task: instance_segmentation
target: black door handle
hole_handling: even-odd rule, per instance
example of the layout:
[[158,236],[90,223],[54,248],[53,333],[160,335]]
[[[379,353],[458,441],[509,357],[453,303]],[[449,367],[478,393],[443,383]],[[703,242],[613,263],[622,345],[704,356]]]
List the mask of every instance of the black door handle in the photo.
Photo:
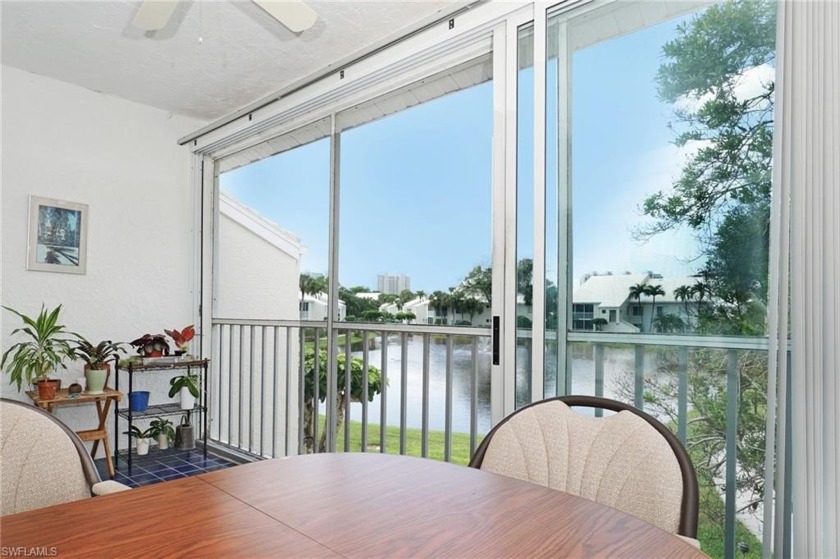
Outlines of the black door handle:
[[492,331],[492,359],[493,365],[500,365],[500,316],[493,316]]

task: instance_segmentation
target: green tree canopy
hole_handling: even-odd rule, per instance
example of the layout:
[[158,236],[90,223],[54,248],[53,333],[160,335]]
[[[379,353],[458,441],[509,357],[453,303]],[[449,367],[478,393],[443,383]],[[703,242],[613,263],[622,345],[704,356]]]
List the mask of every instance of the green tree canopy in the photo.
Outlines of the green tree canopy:
[[485,268],[481,266],[475,266],[469,273],[462,282],[460,286],[464,293],[480,298],[484,303],[489,305],[492,301],[492,271],[490,267]]

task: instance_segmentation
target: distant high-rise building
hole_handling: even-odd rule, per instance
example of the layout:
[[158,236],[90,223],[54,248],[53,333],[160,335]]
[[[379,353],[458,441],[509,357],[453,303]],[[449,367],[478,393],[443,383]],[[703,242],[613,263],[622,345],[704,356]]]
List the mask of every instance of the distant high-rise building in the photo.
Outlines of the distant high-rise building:
[[402,274],[397,275],[383,274],[379,274],[377,280],[377,289],[380,293],[397,295],[406,290],[410,290],[410,277]]

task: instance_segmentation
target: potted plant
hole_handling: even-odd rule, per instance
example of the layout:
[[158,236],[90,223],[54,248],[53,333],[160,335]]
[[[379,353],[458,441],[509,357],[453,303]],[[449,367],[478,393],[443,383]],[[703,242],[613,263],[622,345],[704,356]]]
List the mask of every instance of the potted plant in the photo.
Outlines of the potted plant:
[[174,377],[170,381],[171,387],[169,393],[169,398],[174,398],[176,394],[180,393],[180,409],[187,410],[193,409],[196,399],[200,397],[199,380],[199,375],[188,372],[187,373]]
[[128,343],[137,349],[137,353],[144,357],[160,357],[164,355],[169,355],[170,350],[169,345],[164,335],[156,334],[154,335],[146,334],[141,337]]
[[80,335],[77,335],[77,339],[72,342],[76,356],[85,362],[84,368],[87,388],[87,393],[98,394],[103,392],[110,374],[110,365],[108,361],[117,358],[119,352],[126,353],[122,342],[113,342],[109,340],[104,340],[95,345]]
[[195,334],[194,325],[189,325],[179,332],[177,329],[169,330],[164,330],[164,332],[172,338],[175,344],[178,349],[175,352],[176,355],[185,355],[188,351],[188,343],[194,338]]
[[159,449],[164,450],[169,447],[169,443],[173,441],[175,437],[175,429],[171,420],[164,418],[156,418],[151,421],[150,426],[151,431],[150,436],[157,439]]
[[148,454],[151,438],[152,430],[151,426],[145,430],[140,430],[136,425],[132,425],[130,431],[131,436],[135,437],[137,453],[139,455],[144,455]]
[[5,368],[8,362],[8,372],[11,378],[10,383],[16,383],[19,391],[24,380],[29,385],[37,385],[40,400],[55,399],[59,380],[50,380],[47,375],[59,368],[67,368],[63,360],[75,357],[70,341],[74,333],[65,330],[65,326],[58,323],[61,305],[50,311],[43,304],[39,315],[34,319],[8,307],[2,307],[20,317],[25,325],[12,331],[12,336],[19,333],[24,335],[29,339],[14,344],[4,353],[0,362],[0,369]]

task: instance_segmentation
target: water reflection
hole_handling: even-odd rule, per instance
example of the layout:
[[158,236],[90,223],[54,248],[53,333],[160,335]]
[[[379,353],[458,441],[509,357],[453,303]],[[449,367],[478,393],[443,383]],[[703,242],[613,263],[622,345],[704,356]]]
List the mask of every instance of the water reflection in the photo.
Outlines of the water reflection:
[[[473,372],[472,341],[453,342],[452,366],[452,431],[460,433],[469,433],[472,396],[471,380]],[[445,430],[446,393],[446,338],[431,338],[429,358],[429,430]],[[410,428],[421,428],[423,415],[423,343],[421,335],[408,340],[406,424]],[[622,395],[621,379],[634,371],[634,352],[631,347],[609,349],[604,356],[604,397],[627,400],[626,395]],[[387,425],[399,426],[401,409],[401,369],[402,347],[397,336],[388,340],[387,361]],[[572,378],[571,387],[574,394],[595,394],[595,381],[593,348],[591,344],[574,344],[570,347]],[[490,394],[490,353],[481,339],[478,354],[477,398],[478,433],[485,433],[491,428]],[[517,350],[517,387],[528,386],[530,373],[527,347],[521,345]],[[545,394],[552,397],[556,392],[556,356],[547,351],[546,363]],[[371,424],[380,423],[381,397],[377,395],[368,405],[368,417]],[[378,347],[368,352],[370,364],[380,368],[382,353]],[[354,402],[351,406],[351,419],[361,420],[363,405]],[[517,407],[527,403],[528,390],[517,389]],[[363,356],[360,350],[352,354],[357,357]]]
[[[472,377],[474,368],[472,357],[472,340],[454,341],[452,356],[452,432],[469,433],[472,396]],[[430,340],[429,363],[429,430],[444,430],[446,406],[446,343],[444,337],[435,337]],[[406,418],[407,428],[421,428],[423,411],[423,341],[420,335],[407,341],[407,397]],[[387,357],[387,394],[387,425],[399,426],[400,422],[402,347],[397,337],[388,340]],[[477,399],[478,433],[486,433],[490,428],[490,352],[485,350],[480,339],[478,352]],[[369,423],[380,423],[381,398],[378,394],[368,405]],[[379,348],[368,351],[370,364],[381,367],[383,354]],[[362,406],[359,402],[351,405],[351,417],[355,420],[361,420]],[[361,357],[362,352],[354,352],[354,356]]]

